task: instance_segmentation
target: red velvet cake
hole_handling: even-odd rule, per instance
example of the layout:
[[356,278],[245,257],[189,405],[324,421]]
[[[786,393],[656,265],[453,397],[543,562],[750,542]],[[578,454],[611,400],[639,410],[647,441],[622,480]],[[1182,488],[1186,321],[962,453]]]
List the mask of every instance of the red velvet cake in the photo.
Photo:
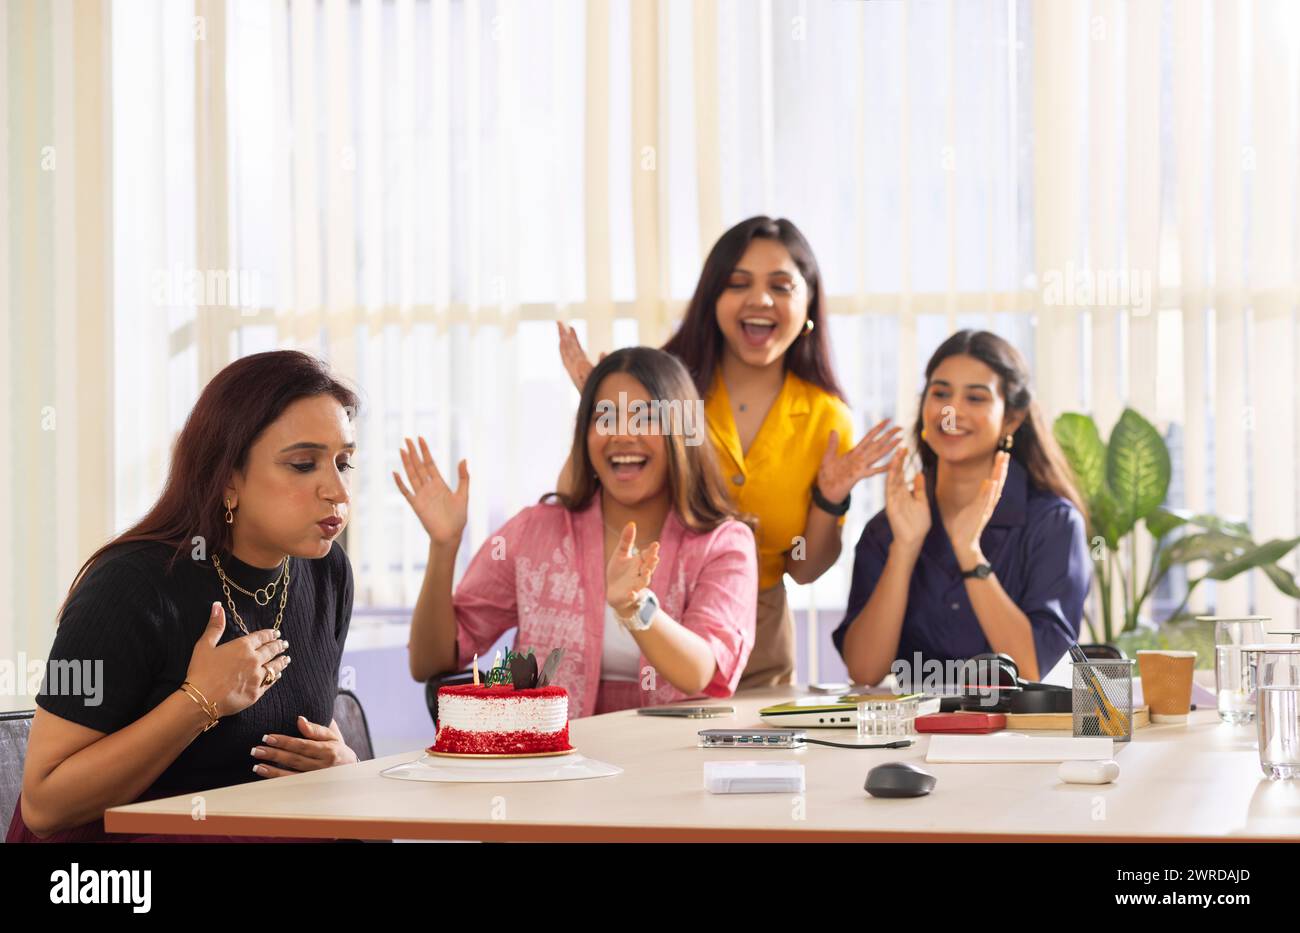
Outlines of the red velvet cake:
[[438,719],[435,742],[430,751],[460,754],[524,754],[572,750],[568,740],[568,693],[563,687],[549,686],[516,690],[511,684],[479,685],[467,684],[439,688],[438,693]]

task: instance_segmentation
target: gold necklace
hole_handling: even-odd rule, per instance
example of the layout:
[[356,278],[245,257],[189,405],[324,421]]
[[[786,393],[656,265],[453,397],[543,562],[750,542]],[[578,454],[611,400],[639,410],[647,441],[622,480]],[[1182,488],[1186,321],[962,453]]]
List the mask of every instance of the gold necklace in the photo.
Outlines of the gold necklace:
[[285,557],[282,566],[282,573],[280,577],[273,581],[267,586],[258,588],[255,592],[251,592],[241,587],[234,581],[225,576],[220,566],[219,559],[214,553],[213,558],[214,566],[223,580],[228,580],[231,586],[240,592],[253,598],[259,606],[266,606],[274,596],[277,586],[288,579],[288,569],[289,557]]
[[[234,605],[230,585],[246,595],[252,596],[259,605],[266,605],[272,598],[268,595],[265,602],[260,599],[256,593],[251,593],[241,587],[227,576],[220,565],[219,557],[213,553],[212,558],[214,567],[221,581],[222,588],[230,611],[236,623],[245,636],[251,634]],[[281,577],[268,587],[259,588],[257,593],[268,592],[272,595],[277,585],[282,584],[280,602],[272,628],[278,637],[287,598],[289,579],[289,557],[285,557]]]

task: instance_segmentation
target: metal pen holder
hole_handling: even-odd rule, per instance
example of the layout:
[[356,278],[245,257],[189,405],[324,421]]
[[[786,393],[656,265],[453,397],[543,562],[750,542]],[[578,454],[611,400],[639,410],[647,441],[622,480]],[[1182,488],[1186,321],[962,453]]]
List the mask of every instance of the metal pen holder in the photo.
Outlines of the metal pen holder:
[[1118,742],[1131,741],[1133,728],[1133,673],[1135,660],[1119,660],[1096,660],[1085,663],[1075,662],[1072,666],[1072,713],[1073,735],[1085,737],[1109,737]]

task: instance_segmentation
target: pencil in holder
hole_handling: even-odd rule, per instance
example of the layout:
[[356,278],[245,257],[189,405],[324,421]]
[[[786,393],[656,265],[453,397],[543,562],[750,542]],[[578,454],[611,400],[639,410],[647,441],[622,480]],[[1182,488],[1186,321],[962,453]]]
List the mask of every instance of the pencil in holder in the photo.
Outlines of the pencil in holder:
[[1126,742],[1132,739],[1133,705],[1133,659],[1117,660],[1096,660],[1085,663],[1075,662],[1072,666],[1072,711],[1073,735],[1085,737],[1109,737],[1118,742]]

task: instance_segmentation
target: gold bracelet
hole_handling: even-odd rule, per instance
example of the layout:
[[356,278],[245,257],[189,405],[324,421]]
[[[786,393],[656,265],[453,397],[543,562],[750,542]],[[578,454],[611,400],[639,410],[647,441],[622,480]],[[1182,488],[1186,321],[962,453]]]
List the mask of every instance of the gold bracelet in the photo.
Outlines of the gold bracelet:
[[210,721],[204,728],[204,733],[218,724],[219,718],[216,705],[207,701],[206,697],[190,681],[185,681],[179,688],[197,704],[209,716]]

